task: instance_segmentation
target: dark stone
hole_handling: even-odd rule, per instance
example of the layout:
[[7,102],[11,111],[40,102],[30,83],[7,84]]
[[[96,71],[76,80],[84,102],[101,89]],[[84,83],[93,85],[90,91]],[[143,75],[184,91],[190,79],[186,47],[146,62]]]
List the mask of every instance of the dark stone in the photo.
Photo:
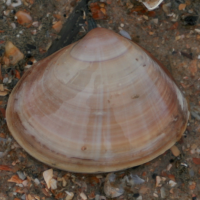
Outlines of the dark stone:
[[158,177],[158,174],[154,173],[152,175],[153,180],[154,178],[155,180],[157,175]]
[[140,196],[139,193],[136,193],[132,196],[136,198]]
[[184,25],[188,25],[193,26],[191,25],[196,25],[198,18],[198,16],[194,16],[190,15],[192,16],[187,16],[183,19],[184,23]]
[[35,46],[31,44],[30,44],[25,45],[29,48],[27,49],[36,49],[36,46]]

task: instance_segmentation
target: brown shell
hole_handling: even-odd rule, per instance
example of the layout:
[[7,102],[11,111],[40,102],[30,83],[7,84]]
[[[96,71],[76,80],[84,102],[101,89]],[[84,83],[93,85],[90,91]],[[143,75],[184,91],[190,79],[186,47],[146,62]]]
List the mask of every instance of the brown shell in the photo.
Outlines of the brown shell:
[[68,46],[39,62],[26,72],[12,92],[9,99],[6,115],[9,130],[17,141],[29,154],[48,165],[68,171],[90,173],[115,171],[139,165],[151,160],[168,150],[182,135],[186,127],[188,116],[187,102],[175,83],[167,74],[162,66],[144,50],[136,44],[109,30],[101,28],[96,28],[91,31],[81,40]]

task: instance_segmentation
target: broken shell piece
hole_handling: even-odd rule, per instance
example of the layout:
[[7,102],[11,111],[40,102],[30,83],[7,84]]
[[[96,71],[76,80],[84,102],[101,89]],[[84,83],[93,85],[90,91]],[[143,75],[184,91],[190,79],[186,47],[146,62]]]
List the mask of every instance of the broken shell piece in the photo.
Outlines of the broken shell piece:
[[22,11],[18,11],[15,15],[16,19],[17,17],[17,22],[22,25],[30,25],[28,24],[32,23],[32,18],[29,13]]
[[156,176],[156,187],[161,187],[163,185],[160,184],[162,179],[161,178],[160,176]]
[[62,22],[60,21],[58,21],[54,23],[52,27],[58,34],[62,28]]
[[75,193],[71,192],[66,191],[67,195],[65,199],[66,200],[72,200],[74,196],[74,194]]
[[87,200],[87,196],[82,192],[80,194],[81,199],[83,200]]
[[55,190],[56,188],[57,190],[57,181],[56,180],[52,178],[50,181],[50,185],[51,189]]
[[104,193],[105,193],[107,197],[112,198],[118,197],[119,196],[123,194],[124,193],[123,184],[119,183],[114,183],[116,182],[115,177],[116,179],[116,175],[113,173],[111,173],[107,175],[105,180],[104,187]]
[[0,91],[3,92],[4,90],[4,85],[2,84],[0,84]]
[[[69,171],[88,173],[97,173],[121,170],[142,164],[149,161],[162,154],[176,143],[181,137],[187,125],[188,115],[187,102],[168,71],[149,53],[138,45],[114,32],[103,28],[95,28],[79,41],[64,48],[34,65],[23,75],[9,97],[6,113],[6,117],[9,130],[20,145],[31,155],[41,161],[55,167]],[[124,192],[119,188],[116,194]],[[178,120],[173,120],[175,115]],[[138,98],[132,98],[134,94]]]
[[43,175],[44,179],[47,185],[48,190],[51,186],[51,181],[53,177],[53,169],[50,169],[45,171],[44,170]]
[[6,96],[9,92],[5,90],[6,91],[0,91],[0,96]]
[[22,4],[21,0],[16,0],[15,3],[12,3],[11,6],[16,7],[20,6]]
[[22,53],[21,52],[16,46],[14,46],[12,42],[8,41],[7,41],[5,45],[5,57],[6,57],[10,60],[10,64],[14,64],[13,65],[17,64],[20,60],[24,58],[24,54]]
[[175,186],[177,183],[172,180],[170,180],[169,183],[170,187],[175,187]]
[[144,0],[146,1],[142,2],[146,7],[147,9],[151,11],[152,10],[156,9],[163,1],[164,0]]
[[179,156],[181,152],[180,151],[177,146],[176,147],[175,145],[170,148],[170,149],[172,153],[175,157]]

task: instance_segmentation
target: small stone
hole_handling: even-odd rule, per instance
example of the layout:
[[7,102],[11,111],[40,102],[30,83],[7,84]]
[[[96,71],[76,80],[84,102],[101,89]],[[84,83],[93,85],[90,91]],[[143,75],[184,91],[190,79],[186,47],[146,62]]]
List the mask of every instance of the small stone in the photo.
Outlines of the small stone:
[[171,167],[172,169],[172,164],[169,164],[167,167],[167,171],[170,171]]
[[143,18],[146,20],[150,19],[147,17],[149,16],[144,15],[143,14]]
[[194,182],[189,182],[189,186],[190,190],[194,190],[196,187],[196,183]]
[[197,149],[197,145],[196,144],[192,144],[191,147],[191,149],[195,149],[193,150]]
[[68,196],[64,199],[67,200],[72,200],[74,196],[74,194],[75,193],[66,191],[67,195]]
[[142,196],[141,195],[137,198],[135,199],[137,200],[142,200]]
[[124,30],[120,30],[119,33],[121,35],[126,38],[130,40],[132,39],[129,33]]
[[87,196],[82,192],[80,194],[81,199],[83,200],[87,200]]
[[156,187],[161,187],[160,181],[161,183],[161,177],[160,176],[156,176]]
[[171,188],[170,191],[171,194],[175,193],[174,192],[174,190],[173,192],[174,188]]
[[166,179],[165,177],[161,177],[161,179],[163,182],[167,180]]
[[175,186],[177,183],[172,180],[170,180],[169,183],[170,187],[175,187]]
[[166,196],[165,188],[163,187],[162,186],[160,190],[161,196],[161,198],[165,198]]
[[32,18],[29,13],[22,11],[18,11],[15,16],[17,20],[18,23],[22,25],[30,25],[28,24],[32,23]]
[[63,26],[61,21],[57,21],[57,23],[56,21],[52,27],[58,34],[62,28],[62,26]]
[[100,200],[100,195],[96,194],[98,195],[95,195],[95,200]]
[[153,179],[156,179],[157,174],[155,173],[153,173],[152,176]]
[[190,152],[191,154],[195,154],[196,150],[195,152],[195,149],[191,149]]
[[194,170],[193,169],[189,169],[189,173],[191,177],[194,177]]
[[180,151],[177,146],[173,145],[175,146],[171,147],[171,149],[170,149],[173,155],[176,157],[180,155]]
[[19,171],[17,173],[20,179],[25,180],[26,178],[26,177],[23,172]]
[[197,148],[196,151],[196,153],[200,154],[200,148]]
[[168,14],[170,12],[171,2],[163,4],[162,8],[165,13]]
[[153,192],[153,196],[158,198],[158,194],[154,193]]
[[140,194],[147,194],[149,190],[149,188],[145,186],[142,186],[139,191]]
[[139,193],[136,193],[132,195],[134,196],[132,197],[136,198],[140,196]]
[[47,185],[48,189],[51,187],[51,180],[53,176],[53,169],[51,169],[44,171],[43,174],[44,179]]
[[35,184],[37,185],[41,184],[40,183],[39,179],[35,178],[34,181]]
[[174,181],[175,181],[175,176],[171,174],[169,174],[168,177],[170,179]]
[[16,64],[22,59],[24,58],[24,56],[22,52],[15,46],[14,46],[12,42],[8,41],[7,41],[5,45],[5,57],[9,58],[11,64],[15,65]]
[[53,179],[50,180],[50,185],[51,189],[55,190],[56,188],[57,190],[57,180]]
[[9,79],[10,78],[6,77],[3,79],[3,83],[6,84],[7,84]]
[[152,19],[151,22],[155,24],[158,24],[158,18],[154,18],[156,19]]

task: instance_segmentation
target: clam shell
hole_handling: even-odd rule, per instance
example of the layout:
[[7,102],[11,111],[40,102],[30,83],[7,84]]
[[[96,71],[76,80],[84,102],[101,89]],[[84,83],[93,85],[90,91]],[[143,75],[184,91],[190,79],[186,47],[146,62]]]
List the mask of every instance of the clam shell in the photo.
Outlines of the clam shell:
[[83,39],[66,47],[37,63],[25,73],[10,95],[6,115],[9,130],[20,145],[32,156],[47,164],[67,171],[91,173],[115,171],[139,165],[151,160],[168,150],[182,135],[186,127],[188,116],[187,102],[165,68],[148,53],[136,44],[129,40],[109,30],[101,28],[96,28],[89,32]]

